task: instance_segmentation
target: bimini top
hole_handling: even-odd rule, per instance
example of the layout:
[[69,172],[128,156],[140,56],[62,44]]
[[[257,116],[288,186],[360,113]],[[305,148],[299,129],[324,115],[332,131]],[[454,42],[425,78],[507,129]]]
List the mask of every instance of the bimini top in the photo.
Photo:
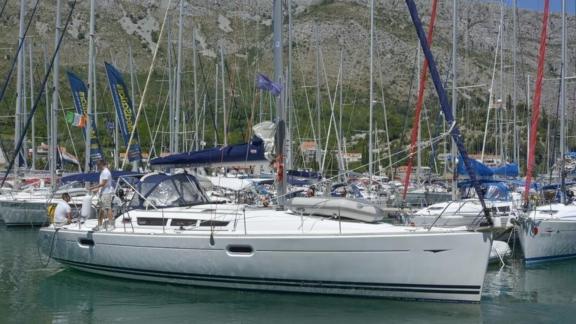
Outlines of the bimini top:
[[136,185],[136,191],[130,203],[130,207],[134,209],[163,208],[189,206],[207,203],[210,201],[201,188],[196,178],[190,174],[182,173],[171,175],[160,173],[152,173],[141,178]]

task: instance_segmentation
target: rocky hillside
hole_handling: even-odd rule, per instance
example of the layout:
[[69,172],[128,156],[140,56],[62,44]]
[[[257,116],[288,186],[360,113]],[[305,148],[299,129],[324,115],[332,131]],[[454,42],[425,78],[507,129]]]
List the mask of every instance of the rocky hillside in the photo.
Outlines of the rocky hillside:
[[[368,103],[369,6],[367,0],[293,0],[293,54],[295,103],[300,123],[309,125],[306,96],[314,109],[314,90],[306,87],[315,83],[316,53],[319,43],[329,88],[333,95],[342,53],[345,93],[347,134],[367,128],[365,114],[351,116],[360,111],[366,111]],[[226,57],[228,73],[233,76],[227,87],[229,97],[227,105],[244,111],[236,116],[248,116],[255,103],[252,81],[256,71],[272,74],[271,27],[271,0],[236,0],[226,1],[198,0],[185,2],[184,63],[184,105],[192,106],[192,39],[194,35],[204,69],[200,90],[207,94],[213,93],[214,69],[221,46]],[[96,41],[100,88],[105,89],[102,67],[104,61],[111,61],[124,71],[128,70],[128,48],[132,46],[141,88],[152,58],[152,53],[160,39],[160,58],[155,67],[154,88],[161,88],[167,64],[167,30],[171,31],[174,49],[178,25],[178,1],[158,0],[98,0]],[[417,44],[414,30],[404,0],[385,0],[377,3],[375,61],[377,101],[382,90],[390,107],[389,120],[392,138],[402,143],[401,137],[407,133],[415,95],[416,79]],[[460,105],[464,110],[459,115],[474,140],[471,147],[478,149],[478,139],[482,134],[502,10],[497,4],[482,1],[459,1],[458,24],[458,86],[471,86],[460,91]],[[520,103],[525,101],[526,76],[535,76],[541,13],[521,10],[519,14],[517,95]],[[87,65],[89,0],[79,1],[67,32],[62,53],[62,67],[84,73]],[[29,41],[32,45],[38,71],[42,68],[44,48],[50,55],[54,41],[54,1],[42,1],[31,26]],[[443,75],[448,81],[452,43],[452,1],[440,1],[433,48]],[[507,102],[512,92],[512,15],[509,7],[503,13],[503,75],[500,74],[500,57],[495,72],[495,96]],[[15,51],[18,35],[19,1],[9,1],[6,10],[0,20],[0,70],[5,76]],[[560,74],[560,16],[553,15],[550,22],[546,77],[553,78]],[[559,83],[555,81],[546,81],[543,101],[546,111],[556,112]],[[0,106],[3,115],[9,115],[13,108],[14,96],[8,96]],[[568,76],[575,73],[575,46],[569,46]],[[428,21],[430,1],[419,0],[418,5],[423,21]],[[570,16],[568,43],[573,44],[576,39],[576,20]],[[575,85],[568,83],[570,117],[573,113]],[[323,101],[327,116],[329,107],[325,81],[322,77]],[[164,14],[169,4],[166,32],[160,35]],[[438,106],[431,90],[428,101],[429,107]],[[63,22],[71,5],[64,1],[62,16]],[[108,98],[103,98],[100,105],[109,106]],[[29,12],[33,7],[33,0],[28,0]],[[305,131],[302,137],[311,137],[311,132]],[[437,118],[430,117],[432,129]],[[245,120],[233,127],[241,127]],[[512,118],[509,111],[504,117]]]

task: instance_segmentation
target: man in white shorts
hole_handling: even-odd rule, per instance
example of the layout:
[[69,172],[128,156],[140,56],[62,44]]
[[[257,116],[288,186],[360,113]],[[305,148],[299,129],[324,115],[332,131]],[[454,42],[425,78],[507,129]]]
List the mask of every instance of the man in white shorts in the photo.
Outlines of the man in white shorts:
[[99,184],[89,189],[92,191],[98,190],[99,196],[99,211],[98,226],[96,230],[100,229],[104,219],[107,215],[109,221],[109,225],[113,228],[114,224],[114,220],[112,210],[112,202],[114,195],[114,189],[112,185],[112,176],[105,160],[100,160],[96,163],[100,172]]
[[71,206],[70,208],[69,202],[71,199],[69,194],[67,193],[63,193],[62,196],[63,201],[59,202],[56,207],[54,213],[54,221],[56,225],[61,225],[70,224],[72,219],[71,210]]

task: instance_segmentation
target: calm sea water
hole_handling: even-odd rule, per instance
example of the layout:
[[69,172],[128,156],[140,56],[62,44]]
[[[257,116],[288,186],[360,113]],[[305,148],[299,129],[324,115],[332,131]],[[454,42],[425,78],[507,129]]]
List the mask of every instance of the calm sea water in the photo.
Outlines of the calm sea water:
[[525,269],[520,260],[508,260],[506,267],[490,266],[487,276],[481,304],[460,304],[421,302],[409,302],[373,299],[239,291],[178,286],[118,279],[88,274],[63,267],[53,262],[45,266],[46,258],[39,255],[36,245],[37,229],[8,229],[0,222],[0,323],[108,323],[112,322],[133,323],[374,323],[392,322],[419,323],[574,323],[576,314],[576,261],[561,262]]

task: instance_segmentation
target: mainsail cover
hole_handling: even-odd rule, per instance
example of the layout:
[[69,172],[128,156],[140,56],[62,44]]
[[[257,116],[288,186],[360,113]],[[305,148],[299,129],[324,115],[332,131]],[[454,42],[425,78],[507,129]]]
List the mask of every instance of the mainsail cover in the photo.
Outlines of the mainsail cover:
[[272,155],[273,147],[273,140],[274,124],[270,122],[265,122],[254,126],[254,132],[255,134],[249,143],[217,147],[197,151],[168,155],[170,156],[161,157],[150,160],[151,167],[156,168],[181,167],[205,167],[238,166],[262,164],[269,164],[273,159]]

